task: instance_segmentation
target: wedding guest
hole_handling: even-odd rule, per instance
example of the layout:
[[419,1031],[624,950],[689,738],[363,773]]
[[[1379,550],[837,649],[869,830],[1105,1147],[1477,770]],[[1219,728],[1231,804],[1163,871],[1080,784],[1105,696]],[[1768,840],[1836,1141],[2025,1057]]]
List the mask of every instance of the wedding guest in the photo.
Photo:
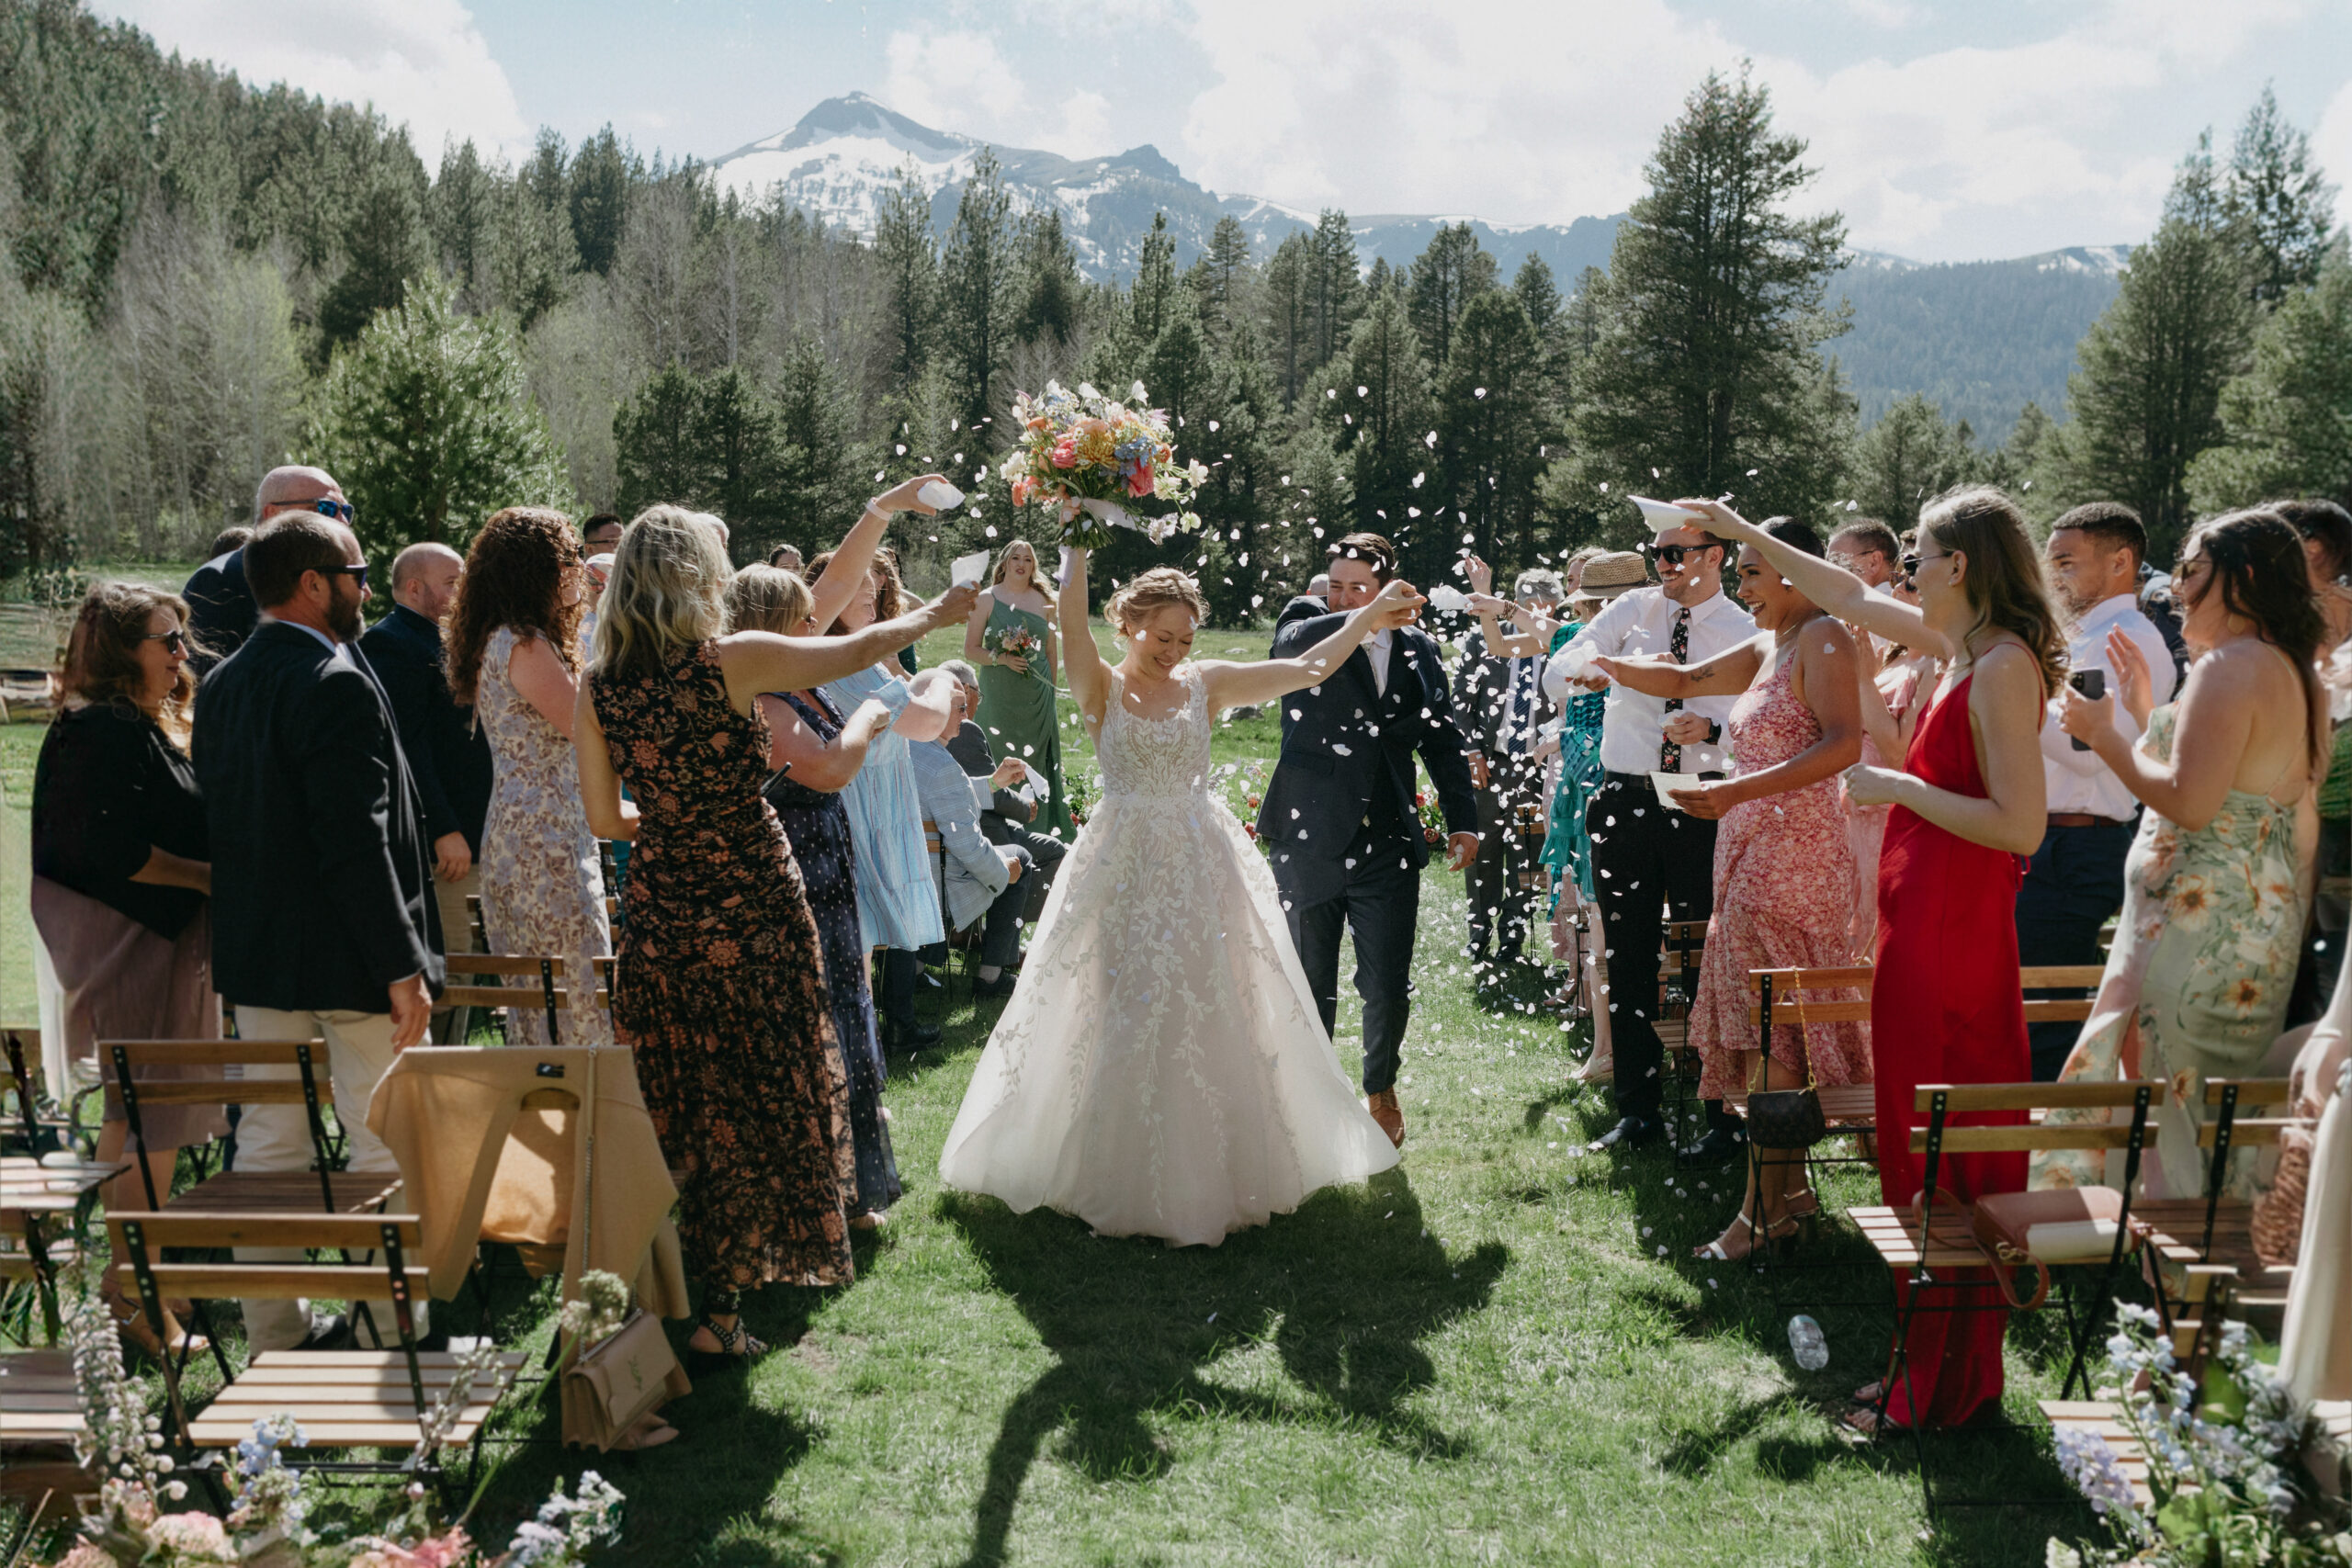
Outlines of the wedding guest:
[[[1886,644],[1882,653],[1878,638],[1857,642],[1860,702],[1863,729],[1861,765],[1879,769],[1898,765],[1906,754],[1922,706],[1921,693],[1934,691],[1941,666],[1933,655],[1895,644]],[[1858,962],[1866,961],[1876,948],[1878,872],[1890,804],[1863,805],[1841,787],[1857,872],[1857,896],[1848,947]],[[1886,592],[1897,602],[1917,607],[1919,597],[1907,573],[1891,580]]]
[[[1048,791],[1040,830],[1069,840],[1076,835],[1065,793],[1058,732],[1056,602],[1041,571],[1034,547],[1027,540],[1015,538],[1000,553],[989,588],[984,589],[966,629],[963,658],[978,668],[993,752],[1003,758],[1018,757],[1036,770]],[[1006,638],[1027,637],[1034,650],[1023,655],[1006,645]]]
[[[1909,1144],[1920,1083],[2022,1082],[2030,1067],[2014,918],[2018,857],[2031,853],[2046,829],[2046,795],[2035,731],[2064,678],[2064,643],[2022,513],[1999,491],[1980,485],[1943,494],[1923,511],[1917,549],[1902,564],[1920,593],[1917,609],[1870,591],[1857,577],[1776,539],[1714,502],[1684,502],[1708,514],[1713,531],[1752,546],[1805,597],[1849,626],[1943,660],[1942,683],[1915,732],[1903,772],[1853,769],[1847,787],[1863,804],[1892,803],[1881,864],[1880,917],[1871,1020],[1882,1201],[1907,1213],[1923,1177]],[[1903,1376],[1859,1389],[1848,1424],[1862,1433],[1966,1423],[2000,1402],[2007,1309],[1996,1287],[1977,1271],[1939,1271],[1939,1288],[1913,1312],[1906,1281],[1896,1280],[1905,1326]],[[2012,1153],[1946,1156],[1937,1183],[1962,1201],[2025,1186],[2025,1156]],[[2018,1122],[2018,1113],[1962,1113],[1953,1124]]]
[[[2206,1156],[2197,1146],[2205,1078],[2255,1074],[2279,1034],[2303,926],[2308,849],[2297,841],[2297,811],[2326,767],[2326,702],[2312,657],[2324,632],[2294,529],[2272,511],[2233,513],[2197,525],[2185,543],[2176,585],[2186,636],[2198,654],[2177,705],[2156,707],[2148,663],[2120,635],[2109,638],[2122,702],[2068,694],[2062,715],[2066,732],[2085,740],[2146,809],[2128,863],[2123,911],[2095,1008],[2064,1068],[2062,1081],[2111,1079],[2124,1072],[2174,1085],[2154,1114],[2158,1138],[2147,1186],[2159,1196],[2197,1198],[2206,1190]],[[2036,1157],[2037,1179],[2064,1186],[2104,1181],[2104,1156],[2062,1150]],[[2250,1196],[2255,1166],[2243,1150],[2232,1156],[2228,1190]]]
[[[1652,1018],[1659,993],[1663,908],[1677,921],[1702,921],[1711,915],[1715,822],[1657,807],[1650,773],[1694,773],[1704,782],[1726,776],[1725,727],[1735,699],[1727,695],[1668,700],[1609,685],[1600,749],[1605,777],[1586,815],[1601,907],[1607,999],[1615,1047],[1615,1096],[1621,1120],[1592,1146],[1639,1148],[1662,1136],[1664,1053]],[[1554,656],[1566,675],[1592,658],[1654,654],[1695,666],[1731,651],[1756,635],[1754,622],[1721,591],[1726,542],[1703,529],[1687,525],[1658,535],[1654,547],[1662,583],[1619,596]],[[1726,1163],[1737,1151],[1736,1120],[1717,1102],[1707,1103],[1707,1132],[1686,1155],[1696,1162]],[[1608,684],[1603,677],[1570,682],[1590,691]]]
[[1327,599],[1330,590],[1330,579],[1327,573],[1317,572],[1311,577],[1305,590],[1305,596],[1318,600]]
[[[612,1019],[594,1003],[596,961],[613,954],[600,859],[579,790],[572,732],[579,687],[578,624],[585,593],[585,576],[569,517],[547,508],[514,507],[493,513],[473,540],[448,627],[448,678],[455,700],[473,708],[495,756],[495,783],[487,811],[481,897],[484,928],[492,952],[560,956],[571,1005],[560,1021],[567,1044],[613,1043]],[[509,1038],[522,1044],[546,1043],[546,1023],[539,1010],[521,1005],[507,1010]],[[533,988],[531,976],[509,976],[509,987]]]
[[964,616],[972,595],[957,589],[911,615],[827,639],[725,631],[724,585],[732,573],[716,533],[679,508],[655,505],[630,524],[619,550],[572,724],[583,804],[595,834],[635,841],[614,994],[616,1021],[631,1035],[641,1086],[667,1160],[683,1174],[677,1223],[689,1269],[706,1287],[702,1317],[688,1342],[690,1362],[705,1368],[766,1348],[741,1326],[740,1292],[763,1283],[847,1284],[854,1277],[844,1208],[857,1179],[844,1063],[828,1012],[819,938],[786,836],[761,791],[769,773],[769,734],[755,700],[764,693],[803,691],[871,667],[895,648]]
[[[262,615],[251,637],[203,682],[196,705],[192,753],[213,852],[213,985],[234,1006],[240,1037],[255,1040],[324,1038],[349,1170],[390,1173],[397,1163],[365,1122],[368,1100],[396,1054],[424,1038],[444,973],[442,937],[422,807],[389,702],[351,646],[359,636],[368,566],[350,528],[305,507],[280,512],[243,547],[243,570]],[[238,1128],[238,1169],[306,1170],[314,1159],[308,1119],[300,1105],[245,1106]],[[253,1350],[287,1348],[333,1335],[295,1301],[245,1301],[247,1340]],[[372,1304],[378,1325],[390,1323],[389,1303]]]
[[[1468,896],[1468,954],[1476,965],[1484,960],[1490,936],[1494,943],[1493,979],[1519,960],[1546,879],[1541,870],[1541,840],[1532,842],[1521,833],[1522,822],[1537,819],[1546,802],[1544,762],[1538,754],[1538,732],[1555,716],[1555,705],[1542,687],[1551,615],[1563,594],[1559,575],[1542,569],[1520,573],[1510,603],[1493,596],[1490,569],[1474,554],[1463,562],[1473,591],[1469,604],[1479,618],[1479,651],[1466,650],[1454,673],[1454,704],[1472,746],[1468,760],[1478,792],[1479,853],[1465,874]],[[1504,631],[1497,616],[1515,609],[1525,610],[1531,629]]]
[[2319,652],[2323,660],[2352,635],[2352,513],[2336,502],[2321,497],[2268,502],[2264,508],[2280,516],[2293,527],[2301,541],[2312,592],[2324,622]]
[[[1702,1066],[1699,1093],[1716,1102],[1739,1092],[1869,1082],[1871,1075],[1869,1036],[1859,1023],[1775,1024],[1766,1052],[1749,1018],[1748,974],[1755,969],[1831,968],[1848,963],[1855,874],[1838,776],[1861,756],[1857,642],[1751,546],[1738,552],[1738,593],[1761,632],[1748,642],[1696,665],[1637,658],[1596,660],[1596,668],[1620,686],[1666,699],[1735,694],[1728,725],[1735,766],[1729,777],[1672,793],[1677,807],[1697,819],[1717,821],[1711,918],[1688,1032]],[[1802,1183],[1804,1156],[1775,1150],[1751,1162],[1748,1187],[1728,1228],[1695,1253],[1703,1259],[1737,1260],[1765,1243],[1793,1236],[1801,1219],[1818,1211],[1817,1199]],[[1785,547],[1818,558],[1823,545],[1811,527],[1783,516],[1759,525]]]
[[[435,889],[446,952],[473,952],[477,946],[469,899],[481,894],[480,863],[495,770],[490,739],[469,707],[458,704],[449,692],[443,630],[463,574],[464,559],[447,546],[422,542],[404,548],[392,564],[392,610],[360,637],[357,647],[390,703],[398,736],[417,788],[435,859]],[[449,1009],[435,1013],[432,1034],[441,1043],[464,1043],[469,1010]]]
[[[2048,829],[2028,865],[2015,908],[2019,948],[2043,965],[2089,965],[2100,963],[2099,931],[2124,903],[2124,864],[2138,818],[2137,801],[2095,750],[2076,747],[2058,721],[2063,705],[2054,697],[2040,737],[2048,804]],[[2169,701],[2173,688],[2170,657],[2162,637],[2137,606],[2138,570],[2146,554],[2146,535],[2138,514],[2120,503],[2101,502],[2075,507],[2054,521],[2045,548],[2045,570],[2052,590],[2071,619],[2069,648],[2070,681],[2094,669],[2110,682],[2116,674],[2106,651],[2110,631],[2132,640],[2151,673],[2154,705]],[[2077,1024],[2061,1021],[2029,1025],[2034,1079],[2053,1081],[2079,1033]],[[2126,715],[2127,740],[2138,738],[2137,723]]]
[[[106,1081],[96,1158],[109,1166],[126,1158],[127,1114],[101,1040],[217,1040],[222,1017],[209,973],[211,865],[204,807],[187,751],[193,690],[186,602],[161,591],[128,582],[98,582],[89,589],[70,635],[61,682],[65,705],[44,736],[35,771],[31,807],[31,915],[63,991],[62,1019],[68,1059],[96,1065]],[[145,1163],[102,1189],[109,1210],[138,1211],[170,1194],[178,1150],[226,1135],[222,1105],[142,1106],[141,1136],[130,1156]],[[109,1271],[102,1294],[124,1335],[154,1356],[164,1348]],[[187,1348],[175,1313],[166,1309],[174,1349]],[[138,1080],[185,1076],[175,1070],[150,1068]]]
[[[993,998],[1010,996],[1015,985],[1008,971],[1019,958],[1020,930],[1027,891],[1020,885],[1035,866],[1025,848],[991,844],[978,828],[981,804],[990,792],[978,788],[940,740],[916,743],[909,748],[923,810],[940,835],[942,886],[950,930],[961,932],[986,917],[974,997]],[[950,672],[936,669],[916,677],[918,695],[944,682],[954,705],[954,725],[961,727],[964,713],[961,689]],[[992,779],[983,782],[991,785],[1019,779],[1023,765],[1018,758],[1008,758]]]
[[[236,650],[254,630],[260,609],[248,581],[243,552],[246,538],[222,549],[228,532],[214,542],[213,554],[190,577],[181,592],[191,611],[189,625],[197,677],[200,682],[212,667]],[[310,512],[350,524],[354,514],[337,482],[322,469],[293,464],[273,468],[258,482],[254,509],[254,528],[288,511]]]
[[[1030,853],[1033,872],[1023,880],[1028,891],[1023,908],[1023,921],[1033,922],[1041,917],[1045,898],[1070,843],[1054,835],[1034,830],[1043,808],[1035,777],[1023,759],[1023,780],[1012,786],[996,788],[979,820],[982,832],[991,844],[1022,846]],[[976,720],[983,696],[976,671],[961,659],[945,660],[939,667],[956,676],[963,694],[963,720],[943,741],[968,777],[991,780],[1001,767],[983,726]]]
[[803,570],[803,558],[801,551],[795,546],[788,544],[780,544],[771,550],[767,565],[800,575]]
[[[873,740],[889,728],[893,716],[888,705],[870,698],[846,717],[820,689],[760,694],[755,705],[768,729],[770,775],[763,793],[785,828],[818,933],[830,1013],[846,1072],[856,1179],[847,1197],[854,1228],[873,1229],[902,1192],[880,1097],[887,1074],[871,996],[867,952],[860,931],[851,826],[840,793],[860,772]],[[797,576],[782,569],[754,566],[738,571],[724,593],[729,632],[763,631],[798,637],[817,636],[809,589]]]
[[615,512],[600,512],[591,515],[582,522],[580,528],[581,554],[584,557],[611,554],[616,549],[625,529],[624,520]]
[[[918,789],[906,749],[910,742],[937,739],[950,725],[951,701],[944,690],[914,698],[898,663],[877,663],[830,683],[826,694],[845,713],[876,698],[892,710],[893,727],[870,744],[865,764],[841,792],[852,826],[860,917],[866,946],[886,948],[881,1009],[886,1049],[913,1050],[938,1043],[941,1031],[918,1020],[914,1007],[920,953],[945,936],[926,853]],[[907,598],[893,559],[879,546],[889,517],[907,510],[928,512],[912,494],[928,477],[905,483],[871,503],[838,548],[815,558],[814,614],[830,637],[850,635],[905,613]]]
[[[1600,914],[1586,812],[1606,778],[1600,752],[1607,700],[1602,693],[1572,690],[1560,671],[1546,665],[1544,688],[1560,710],[1557,777],[1551,798],[1543,862],[1552,874],[1555,896],[1552,939],[1555,956],[1570,964],[1571,976],[1555,1002],[1590,1021],[1592,1047],[1576,1077],[1584,1082],[1607,1082],[1613,1075],[1613,1040],[1601,982]],[[1649,582],[1646,564],[1636,552],[1596,552],[1569,565],[1578,580],[1555,642],[1566,647],[1611,601]]]
[[1888,592],[1897,578],[1902,551],[1894,532],[1884,523],[1875,518],[1857,517],[1842,524],[1831,533],[1826,545],[1826,559],[1860,579],[1870,589]]

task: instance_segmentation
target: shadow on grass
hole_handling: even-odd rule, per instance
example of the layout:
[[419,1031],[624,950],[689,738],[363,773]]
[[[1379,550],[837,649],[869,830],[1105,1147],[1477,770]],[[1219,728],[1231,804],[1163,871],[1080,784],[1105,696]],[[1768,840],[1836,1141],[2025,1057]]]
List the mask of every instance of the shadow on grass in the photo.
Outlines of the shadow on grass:
[[[1062,1434],[1060,1455],[1091,1481],[1148,1480],[1165,1474],[1173,1461],[1150,1428],[1151,1415],[1204,1412],[1272,1423],[1343,1422],[1414,1458],[1443,1461],[1467,1456],[1470,1445],[1407,1406],[1436,1376],[1422,1342],[1461,1316],[1485,1309],[1510,1255],[1498,1242],[1453,1258],[1426,1232],[1408,1179],[1396,1169],[1356,1189],[1328,1190],[1267,1226],[1231,1236],[1217,1249],[1173,1249],[1143,1239],[1097,1239],[1080,1222],[1046,1213],[1017,1216],[994,1200],[947,1193],[940,1211],[963,1235],[996,1288],[1012,1299],[1033,1324],[1055,1364],[1011,1403],[990,1452],[966,1568],[991,1568],[1007,1561],[1011,1528],[1022,1486],[1049,1436]],[[1267,1342],[1308,1397],[1234,1390],[1203,1375],[1230,1349]]]

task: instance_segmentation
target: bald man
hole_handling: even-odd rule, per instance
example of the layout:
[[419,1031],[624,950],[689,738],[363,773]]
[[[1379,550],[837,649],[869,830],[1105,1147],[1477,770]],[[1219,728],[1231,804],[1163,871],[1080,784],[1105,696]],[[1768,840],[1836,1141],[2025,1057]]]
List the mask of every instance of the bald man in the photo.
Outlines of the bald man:
[[[190,631],[195,635],[191,659],[198,680],[237,649],[253,632],[260,611],[246,582],[242,546],[209,560],[189,578],[181,593],[191,606]],[[322,468],[290,464],[271,469],[257,485],[252,522],[255,528],[273,516],[294,511],[315,512],[349,525],[355,514],[337,481]]]
[[[464,563],[454,548],[423,542],[402,549],[391,567],[392,611],[359,637],[358,648],[390,703],[396,728],[413,777],[434,859],[434,884],[447,952],[474,951],[468,898],[480,891],[478,864],[493,775],[492,751],[485,731],[472,721],[472,709],[455,703],[447,680],[442,628],[458,595]],[[469,1020],[464,1009],[436,1011],[432,1028],[436,1043],[463,1043]]]

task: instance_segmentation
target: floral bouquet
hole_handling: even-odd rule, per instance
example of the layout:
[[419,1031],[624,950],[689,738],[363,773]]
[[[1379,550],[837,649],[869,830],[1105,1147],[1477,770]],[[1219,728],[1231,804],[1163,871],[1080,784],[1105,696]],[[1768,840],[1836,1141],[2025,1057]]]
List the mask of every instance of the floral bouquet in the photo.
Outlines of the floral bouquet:
[[[999,468],[1016,506],[1052,507],[1062,545],[1098,549],[1108,543],[1110,526],[1125,526],[1142,532],[1156,544],[1199,526],[1198,513],[1182,510],[1208,472],[1198,460],[1179,465],[1166,412],[1144,407],[1148,394],[1139,381],[1130,388],[1130,406],[1107,398],[1084,383],[1074,393],[1050,381],[1042,399],[1017,393],[1013,410],[1019,442]],[[1148,500],[1164,502],[1180,509],[1175,515],[1137,520],[1129,515],[1125,503]]]
[[1027,625],[1004,626],[990,624],[983,633],[983,643],[988,651],[1001,659],[1008,656],[1020,658],[1027,661],[1028,673],[1041,680],[1048,679],[1042,664],[1045,654],[1044,640]]

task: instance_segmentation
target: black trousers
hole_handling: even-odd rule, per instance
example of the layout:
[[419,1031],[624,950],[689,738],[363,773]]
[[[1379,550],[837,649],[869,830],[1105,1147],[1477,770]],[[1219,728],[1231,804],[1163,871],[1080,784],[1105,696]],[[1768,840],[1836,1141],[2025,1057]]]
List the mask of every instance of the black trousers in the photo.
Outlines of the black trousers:
[[[2121,908],[2124,890],[2124,863],[2136,830],[2134,822],[2121,822],[2083,827],[2050,826],[2030,861],[2015,902],[2015,919],[2021,960],[2028,965],[2098,964],[2102,961],[2097,940],[2103,923]],[[2062,1021],[2028,1026],[2034,1081],[2054,1082],[2080,1034],[2081,1023]]]
[[1544,766],[1526,759],[1489,754],[1489,787],[1477,791],[1478,854],[1464,873],[1468,903],[1468,944],[1475,953],[1484,953],[1492,939],[1498,956],[1507,958],[1520,954],[1547,884],[1545,875],[1535,876],[1532,886],[1521,886],[1524,871],[1540,861],[1541,840],[1522,841],[1514,830],[1518,808],[1524,804],[1543,804]]
[[1398,830],[1366,829],[1351,845],[1346,855],[1353,861],[1341,897],[1305,907],[1294,901],[1287,912],[1291,933],[1328,1035],[1336,1022],[1339,952],[1343,931],[1352,935],[1356,958],[1353,984],[1363,1004],[1363,1088],[1368,1095],[1391,1089],[1396,1077],[1412,993],[1410,973],[1420,879],[1411,863],[1409,842],[1396,836]]
[[[1645,779],[1634,785],[1611,773],[1589,805],[1587,819],[1603,926],[1604,964],[1613,1047],[1615,1098],[1620,1115],[1655,1121],[1662,1114],[1664,1051],[1655,1026],[1660,988],[1663,926],[1667,921],[1705,920],[1712,913],[1713,855],[1717,824],[1664,807]],[[1729,1113],[1710,1105],[1710,1126],[1733,1126]]]

